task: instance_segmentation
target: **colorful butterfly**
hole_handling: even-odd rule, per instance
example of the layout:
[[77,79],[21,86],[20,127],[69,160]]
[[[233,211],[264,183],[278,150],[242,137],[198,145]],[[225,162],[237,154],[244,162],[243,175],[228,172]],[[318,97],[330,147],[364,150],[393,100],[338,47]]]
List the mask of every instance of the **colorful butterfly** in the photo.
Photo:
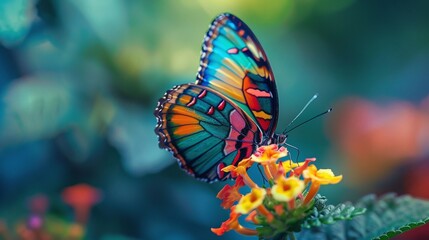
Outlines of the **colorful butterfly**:
[[227,12],[218,16],[212,23],[204,39],[196,83],[179,85],[168,91],[159,101],[154,113],[157,119],[157,125],[155,131],[158,135],[160,147],[168,149],[178,160],[181,167],[198,179],[208,181],[225,180],[230,176],[220,170],[224,167],[231,164],[236,165],[243,159],[250,157],[258,146],[273,143],[284,144],[286,135],[280,134],[274,134],[278,118],[278,97],[274,77],[266,55],[262,47],[249,27],[237,17]]

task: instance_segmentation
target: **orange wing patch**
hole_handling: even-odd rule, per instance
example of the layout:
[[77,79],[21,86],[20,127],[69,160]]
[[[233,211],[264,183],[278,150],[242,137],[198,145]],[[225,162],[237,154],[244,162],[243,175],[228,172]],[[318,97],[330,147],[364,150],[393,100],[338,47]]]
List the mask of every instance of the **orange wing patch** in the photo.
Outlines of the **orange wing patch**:
[[178,102],[184,105],[188,104],[190,101],[191,103],[192,97],[188,95],[182,95],[178,100],[180,101]]
[[255,117],[257,118],[261,118],[267,120],[272,119],[272,115],[268,114],[263,111],[252,111]]
[[174,105],[174,107],[172,109],[172,113],[182,114],[187,115],[193,115],[195,114],[194,111],[193,111],[186,107],[178,105]]
[[201,131],[204,129],[199,125],[183,125],[178,127],[174,130],[174,134],[177,135],[188,135],[193,134],[197,132]]
[[199,120],[190,116],[178,115],[173,115],[171,119],[171,122],[176,125],[196,124],[199,124]]

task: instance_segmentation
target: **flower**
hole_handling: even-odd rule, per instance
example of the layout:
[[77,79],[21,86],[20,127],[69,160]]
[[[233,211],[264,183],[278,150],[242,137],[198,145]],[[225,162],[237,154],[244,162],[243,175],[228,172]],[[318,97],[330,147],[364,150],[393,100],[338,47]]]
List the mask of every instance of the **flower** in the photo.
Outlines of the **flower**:
[[258,222],[256,218],[257,214],[257,212],[258,211],[254,210],[253,211],[249,213],[247,217],[244,219],[249,222],[253,222],[254,224],[258,224]]
[[303,171],[303,175],[305,179],[311,179],[312,183],[316,182],[322,185],[339,183],[342,179],[342,175],[336,176],[334,174],[331,169],[319,169],[318,171],[315,165],[310,165],[308,168]]
[[90,208],[101,200],[101,194],[99,190],[87,184],[80,184],[68,187],[62,192],[63,201],[74,208],[76,216],[76,221],[81,224],[85,224],[87,220],[90,210]]
[[247,169],[251,167],[253,163],[250,160],[250,158],[246,158],[248,159],[243,159],[243,160],[239,162],[237,166],[231,165],[229,165],[221,169],[222,171],[227,172],[231,172],[231,173],[234,178],[238,176],[239,175],[245,174],[247,171]]
[[238,176],[233,186],[229,185],[225,185],[219,192],[216,197],[222,200],[222,204],[221,205],[224,209],[228,209],[232,207],[235,202],[239,200],[242,196],[242,195],[238,190],[245,185],[242,177]]
[[342,175],[336,176],[334,174],[331,169],[323,169],[317,170],[316,166],[314,165],[309,165],[303,172],[303,176],[307,182],[311,180],[311,186],[304,200],[303,204],[305,205],[309,203],[314,197],[317,193],[321,185],[334,184],[339,183],[342,179]]
[[279,168],[281,165],[282,169],[283,167],[284,173],[288,173],[289,172],[295,168],[300,166],[303,165],[303,162],[298,163],[294,162],[291,160],[287,160],[282,162],[279,164]]
[[288,153],[287,149],[283,147],[279,147],[275,144],[271,144],[271,145],[259,147],[256,151],[256,153],[251,156],[251,160],[260,164],[264,167],[264,170],[265,174],[269,180],[272,180],[276,175],[277,177],[278,170],[278,166],[277,168],[276,161],[280,158],[286,156]]
[[251,229],[244,227],[239,224],[238,219],[241,215],[241,214],[236,211],[235,210],[235,206],[233,206],[232,208],[231,206],[230,216],[227,220],[223,222],[219,228],[211,228],[212,232],[219,236],[223,235],[226,231],[234,230],[241,234],[246,235],[257,235],[257,234],[256,230]]
[[275,163],[278,159],[287,155],[288,153],[287,149],[283,147],[279,148],[276,144],[272,144],[267,146],[262,146],[257,149],[255,154],[253,154],[251,158],[253,162],[257,162],[263,165],[268,163],[273,162]]
[[284,206],[281,204],[277,204],[279,205],[275,205],[274,208],[275,213],[280,216],[281,215],[284,213]]
[[[308,157],[304,162],[296,163],[290,160],[277,162],[278,159],[288,154],[286,148],[273,145],[259,147],[256,153],[250,157],[239,162],[236,166],[232,165],[224,167],[222,171],[229,173],[235,180],[235,185],[227,185],[222,188],[216,197],[222,200],[221,206],[226,209],[230,209],[230,216],[228,220],[224,221],[219,228],[211,228],[212,232],[220,236],[228,231],[233,230],[244,235],[258,235],[263,238],[270,238],[277,234],[290,234],[301,226],[302,221],[312,213],[311,209],[315,207],[307,203],[311,203],[321,185],[338,183],[342,179],[342,175],[336,177],[330,169],[322,169],[318,170],[314,165],[308,165],[317,159]],[[251,179],[247,171],[251,167],[253,163],[261,164],[264,170],[263,178],[268,180],[268,186],[264,183],[261,188]],[[256,225],[256,229],[252,229],[244,227],[239,223],[239,219],[242,215],[246,221],[250,222]],[[250,188],[250,192],[243,195],[240,191],[245,184]]]
[[248,213],[256,208],[261,205],[266,195],[266,190],[262,188],[252,188],[251,192],[242,197],[237,205],[236,210],[239,213],[244,214],[248,214]]
[[243,159],[242,162],[241,160],[237,166],[231,165],[225,167],[221,169],[222,171],[227,172],[231,172],[232,176],[232,177],[236,178],[240,175],[243,179],[244,183],[248,186],[252,188],[258,187],[248,175],[247,170],[248,168],[252,166],[253,162],[252,162],[249,157],[248,159]]
[[305,163],[300,163],[299,166],[294,169],[293,170],[293,175],[295,176],[299,176],[297,177],[301,176],[301,175],[305,169],[307,169],[308,166],[310,162],[312,162],[316,161],[316,158],[308,158],[303,162]]
[[282,202],[288,202],[291,200],[295,199],[304,189],[304,182],[296,177],[292,177],[286,178],[283,175],[276,180],[276,184],[272,187],[271,192],[272,195],[275,200]]

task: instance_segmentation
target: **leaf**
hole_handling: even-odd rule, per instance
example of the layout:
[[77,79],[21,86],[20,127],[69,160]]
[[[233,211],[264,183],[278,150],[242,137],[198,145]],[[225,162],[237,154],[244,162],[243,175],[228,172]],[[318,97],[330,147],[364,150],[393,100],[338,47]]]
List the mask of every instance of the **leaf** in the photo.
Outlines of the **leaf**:
[[332,224],[338,221],[351,219],[355,217],[364,213],[366,209],[364,208],[359,208],[355,207],[350,203],[346,203],[340,204],[336,206],[326,204],[326,198],[319,195],[317,195],[315,199],[314,208],[312,208],[312,212],[306,219],[302,225],[303,228],[318,227],[324,224]]
[[[361,199],[355,206],[361,209],[366,208],[365,214],[356,217],[350,220],[338,221],[331,225],[324,225],[313,227],[298,234],[298,239],[389,239],[397,235],[429,222],[429,202],[422,200],[413,198],[409,196],[398,196],[394,194],[387,194],[378,198],[374,195],[369,195]],[[331,209],[327,215],[320,216],[321,209],[329,209],[326,205],[322,205],[316,202],[320,208],[317,217],[314,212],[311,219],[318,219],[322,222],[328,215],[336,216],[340,213],[346,212],[347,206],[343,207],[339,207],[341,204],[334,209]],[[316,226],[306,221],[304,227],[312,226]]]

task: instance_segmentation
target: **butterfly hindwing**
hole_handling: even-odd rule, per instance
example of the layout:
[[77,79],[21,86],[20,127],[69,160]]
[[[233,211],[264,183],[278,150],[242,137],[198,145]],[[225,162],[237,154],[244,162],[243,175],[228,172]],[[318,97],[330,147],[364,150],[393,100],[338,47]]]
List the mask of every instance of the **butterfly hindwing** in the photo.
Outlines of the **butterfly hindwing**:
[[228,178],[220,169],[227,165],[236,164],[241,160],[250,156],[261,140],[262,134],[255,124],[236,104],[210,88],[193,84],[185,84],[177,86],[170,90],[160,100],[155,112],[158,121],[156,131],[159,137],[160,147],[169,149],[179,161],[180,165],[189,173],[197,178],[208,181],[221,180]]
[[226,13],[218,16],[212,23],[207,33],[203,43],[200,67],[197,76],[197,84],[209,87],[221,93],[235,103],[255,121],[266,137],[271,137],[276,127],[278,115],[278,97],[273,74],[266,55],[259,42],[247,25],[234,15]]

